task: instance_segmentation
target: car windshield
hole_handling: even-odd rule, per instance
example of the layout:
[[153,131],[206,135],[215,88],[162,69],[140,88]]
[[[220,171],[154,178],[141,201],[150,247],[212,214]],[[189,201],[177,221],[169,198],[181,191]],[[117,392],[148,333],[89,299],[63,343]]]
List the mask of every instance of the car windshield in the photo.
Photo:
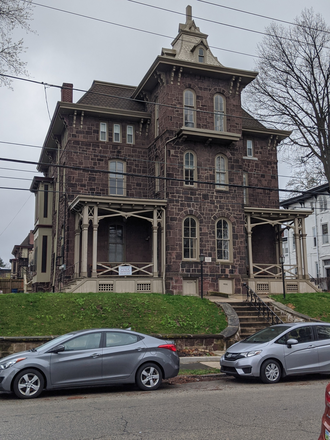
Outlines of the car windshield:
[[60,344],[63,341],[69,338],[69,334],[64,334],[66,335],[62,335],[43,344],[31,350],[34,351],[46,351],[46,350],[56,346]]
[[272,340],[281,334],[281,333],[290,328],[290,326],[280,325],[279,326],[275,326],[266,328],[248,337],[242,341],[240,342],[245,343],[264,343],[268,342]]

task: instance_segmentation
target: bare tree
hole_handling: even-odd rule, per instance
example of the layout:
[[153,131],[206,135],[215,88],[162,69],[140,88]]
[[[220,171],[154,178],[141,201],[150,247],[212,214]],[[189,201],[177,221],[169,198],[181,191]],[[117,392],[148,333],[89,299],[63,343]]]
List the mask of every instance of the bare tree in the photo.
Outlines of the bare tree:
[[9,87],[11,83],[11,79],[3,75],[12,75],[27,74],[25,69],[26,63],[21,60],[20,55],[25,51],[23,39],[16,41],[15,42],[12,34],[15,28],[19,27],[28,32],[31,31],[29,21],[32,15],[32,7],[31,0],[0,0],[0,86],[4,85]]
[[294,26],[288,28],[273,23],[266,29],[267,35],[258,47],[259,59],[257,63],[258,77],[246,90],[247,102],[250,111],[258,118],[275,126],[288,130],[292,130],[292,134],[285,144],[283,148],[291,147],[290,156],[295,159],[294,165],[302,178],[301,168],[309,174],[315,172],[315,176],[310,176],[308,185],[319,183],[323,173],[330,185],[330,145],[329,140],[330,118],[330,29],[319,14],[314,14],[313,10],[309,9],[302,12],[300,17],[296,18]]

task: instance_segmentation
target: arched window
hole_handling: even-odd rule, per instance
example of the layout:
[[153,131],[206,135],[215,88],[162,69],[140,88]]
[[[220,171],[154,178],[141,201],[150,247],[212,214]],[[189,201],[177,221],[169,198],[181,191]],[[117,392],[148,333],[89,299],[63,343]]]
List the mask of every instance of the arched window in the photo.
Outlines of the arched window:
[[196,260],[198,253],[198,221],[193,217],[186,217],[183,222],[183,259],[191,259]]
[[203,48],[199,48],[198,53],[198,60],[200,63],[204,63],[205,59],[204,50]]
[[121,161],[117,160],[110,160],[109,163],[109,172],[110,170],[109,179],[109,195],[115,195],[122,196],[126,195],[126,178],[124,174],[125,172],[125,163]]
[[194,186],[197,179],[196,164],[196,157],[194,153],[189,151],[184,154],[184,184],[187,185]]
[[216,94],[214,97],[214,129],[217,131],[225,131],[225,99],[222,95]]
[[231,224],[228,220],[224,219],[219,219],[216,224],[216,244],[217,260],[226,261],[230,261],[232,253]]
[[225,184],[228,184],[228,162],[226,157],[222,155],[217,155],[215,161],[215,171],[216,189],[224,190],[228,190],[230,188]]
[[184,91],[184,126],[187,127],[195,127],[195,95],[193,91],[188,89]]

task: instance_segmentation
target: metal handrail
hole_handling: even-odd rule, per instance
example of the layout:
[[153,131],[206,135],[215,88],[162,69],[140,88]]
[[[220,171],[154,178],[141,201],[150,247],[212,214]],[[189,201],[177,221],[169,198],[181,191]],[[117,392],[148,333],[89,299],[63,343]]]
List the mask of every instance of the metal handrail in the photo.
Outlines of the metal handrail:
[[267,321],[271,321],[271,325],[276,324],[282,323],[283,325],[283,321],[277,315],[259,296],[245,283],[243,283],[243,286],[246,287],[247,291],[247,299],[246,301],[248,302],[258,310],[258,314],[260,317],[260,313]]

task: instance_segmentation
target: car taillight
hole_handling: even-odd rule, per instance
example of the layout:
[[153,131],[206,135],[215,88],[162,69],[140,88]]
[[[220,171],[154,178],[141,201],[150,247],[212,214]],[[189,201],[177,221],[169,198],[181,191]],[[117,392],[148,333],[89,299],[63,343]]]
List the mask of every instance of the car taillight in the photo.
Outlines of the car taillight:
[[158,346],[158,348],[162,348],[170,350],[174,352],[178,351],[177,350],[175,345],[173,344],[165,344]]

